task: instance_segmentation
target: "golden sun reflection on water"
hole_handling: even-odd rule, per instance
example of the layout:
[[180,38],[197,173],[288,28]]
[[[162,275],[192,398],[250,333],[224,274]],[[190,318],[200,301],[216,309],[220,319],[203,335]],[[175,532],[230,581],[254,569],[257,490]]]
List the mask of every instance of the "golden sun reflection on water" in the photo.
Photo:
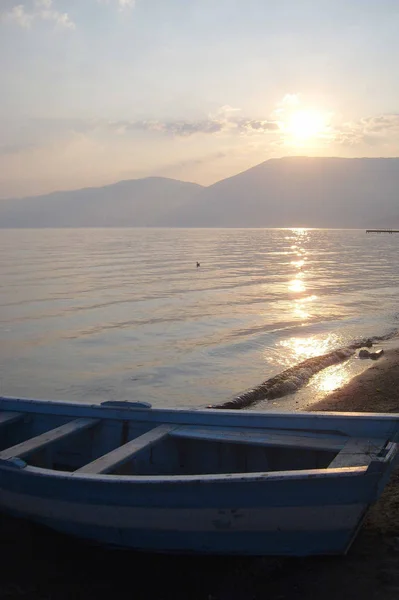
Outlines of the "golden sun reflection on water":
[[[309,237],[307,229],[290,229],[290,236],[286,237],[289,260],[291,271],[285,281],[289,312],[298,325],[305,326],[307,321],[318,315],[322,308],[319,304],[319,298],[307,288],[314,285],[315,275],[311,273],[312,265],[312,248],[308,245]],[[267,362],[275,361],[282,369],[293,367],[308,359],[322,356],[343,345],[339,335],[330,333],[321,337],[315,336],[299,337],[293,337],[280,341],[279,345],[282,352],[273,357],[273,353],[267,352]],[[345,384],[351,377],[347,361],[343,364],[338,364],[323,369],[312,377],[305,387],[310,387],[312,396],[319,396],[330,392]]]
[[312,383],[316,391],[321,392],[331,392],[349,382],[352,375],[347,367],[347,363],[328,367],[314,376]]
[[305,307],[311,302],[317,299],[317,296],[313,295],[310,296],[296,299],[293,305],[293,313],[295,317],[305,320],[310,318],[311,314]]
[[291,280],[288,287],[290,291],[297,292],[303,292],[307,289],[304,283],[301,279],[299,275],[297,275],[295,279]]
[[330,351],[335,344],[333,342],[332,336],[328,336],[322,339],[312,337],[304,338],[292,338],[282,341],[280,345],[288,350],[291,357],[290,362],[292,366],[303,360],[324,354]]
[[295,316],[301,319],[307,319],[310,317],[310,313],[306,311],[299,305],[295,305],[294,309],[293,310]]
[[[306,292],[305,278],[307,274],[306,269],[308,257],[306,256],[308,253],[304,245],[307,239],[307,229],[303,228],[293,228],[291,231],[293,235],[292,239],[294,243],[293,242],[290,248],[293,259],[290,263],[296,270],[292,279],[288,281],[287,286],[289,292],[300,295]],[[292,313],[295,319],[305,321],[311,317],[310,313],[306,310],[302,303],[304,301],[310,301],[314,299],[314,296],[310,296],[306,299],[298,297],[292,299]]]
[[289,230],[293,233],[294,233],[299,236],[303,236],[303,235],[307,234],[308,229],[306,228],[302,228],[298,227],[300,228],[292,228]]
[[301,260],[295,261],[291,261],[291,263],[294,267],[295,266],[300,269],[301,268],[304,266],[305,262],[305,260],[303,259]]
[[[340,346],[339,339],[336,335],[331,334],[322,339],[312,337],[304,338],[293,338],[281,342],[281,345],[287,350],[286,363],[287,367],[292,367],[307,359],[323,355],[329,352],[334,348]],[[348,383],[353,375],[350,370],[349,365],[349,360],[345,362],[327,367],[314,375],[309,384],[315,394],[324,394],[332,391]]]
[[[291,265],[296,268],[296,271],[293,279],[288,282],[288,290],[295,293],[301,293],[306,291],[306,287],[303,279],[305,275],[305,271],[304,269],[307,258],[306,256],[307,252],[303,245],[307,237],[307,230],[300,228],[294,228],[290,230],[295,237],[290,249],[295,258],[291,261]],[[301,311],[300,307],[294,305],[294,313],[299,317],[301,313],[305,319],[308,315],[305,315],[303,309]]]
[[297,302],[300,303],[304,303],[311,302],[317,299],[318,297],[316,295],[312,295],[310,296],[298,299]]

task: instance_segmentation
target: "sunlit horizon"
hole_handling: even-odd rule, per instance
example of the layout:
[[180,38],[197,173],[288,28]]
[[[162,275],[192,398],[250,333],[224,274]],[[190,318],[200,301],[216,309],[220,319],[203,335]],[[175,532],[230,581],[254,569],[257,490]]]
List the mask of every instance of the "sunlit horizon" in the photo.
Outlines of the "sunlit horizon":
[[0,119],[2,138],[0,149],[0,199],[108,184],[121,180],[161,176],[210,185],[272,158],[291,156],[340,157],[399,157],[399,91],[395,60],[398,50],[399,7],[391,3],[377,4],[371,0],[337,1],[326,6],[306,0],[267,4],[261,0],[229,2],[166,0],[86,0],[3,0],[0,9],[0,57],[3,79]]

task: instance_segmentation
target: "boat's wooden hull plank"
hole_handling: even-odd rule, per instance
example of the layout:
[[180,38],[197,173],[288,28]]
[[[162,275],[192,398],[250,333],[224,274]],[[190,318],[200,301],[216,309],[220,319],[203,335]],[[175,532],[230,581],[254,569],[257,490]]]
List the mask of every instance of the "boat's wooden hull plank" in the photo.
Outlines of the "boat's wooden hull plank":
[[340,451],[344,446],[348,439],[346,436],[338,436],[332,437],[322,434],[317,437],[313,435],[302,432],[292,434],[267,431],[254,431],[236,428],[236,432],[230,428],[203,427],[189,426],[182,426],[175,429],[172,433],[172,437],[177,437],[219,442],[226,442],[274,447],[280,447],[313,450]]
[[39,435],[29,439],[14,446],[8,448],[0,452],[0,460],[6,460],[17,457],[22,458],[30,454],[72,435],[92,427],[100,421],[98,419],[84,418],[79,418]]
[[328,468],[340,468],[347,467],[366,466],[370,464],[384,447],[387,440],[379,439],[351,438],[330,464]]
[[177,427],[174,425],[163,424],[149,431],[91,462],[78,469],[73,473],[80,474],[97,474],[108,473],[112,470],[124,464],[143,450],[148,449],[156,443],[160,441],[172,432]]
[[13,412],[3,411],[1,412],[0,413],[0,427],[9,424],[14,423],[20,420],[24,417],[24,413]]

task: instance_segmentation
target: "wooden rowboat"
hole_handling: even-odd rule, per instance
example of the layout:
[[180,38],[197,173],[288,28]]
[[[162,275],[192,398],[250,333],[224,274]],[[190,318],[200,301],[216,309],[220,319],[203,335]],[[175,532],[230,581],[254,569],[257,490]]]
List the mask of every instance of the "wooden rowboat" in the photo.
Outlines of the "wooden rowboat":
[[399,417],[389,414],[307,413],[262,413],[221,410],[158,409],[144,403],[106,402],[100,405],[6,398],[0,398],[0,508],[2,512],[26,518],[66,533],[104,544],[150,551],[254,555],[292,555],[338,554],[347,552],[368,508],[380,496],[398,455]]

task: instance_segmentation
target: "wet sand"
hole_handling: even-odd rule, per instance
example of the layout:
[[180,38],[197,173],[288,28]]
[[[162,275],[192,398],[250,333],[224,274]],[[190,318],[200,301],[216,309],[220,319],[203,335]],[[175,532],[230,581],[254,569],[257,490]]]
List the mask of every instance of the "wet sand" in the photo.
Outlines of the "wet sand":
[[316,405],[307,407],[312,410],[324,410],[362,412],[399,412],[399,348],[385,350],[384,355],[377,361],[369,361],[371,366],[365,371],[353,379],[345,386],[333,392],[325,399]]
[[[261,559],[203,558],[147,555],[131,552],[109,551],[79,542],[18,520],[0,516],[0,545],[1,557],[0,598],[17,598],[65,600],[74,599],[106,599],[181,600],[337,600],[343,598],[370,600],[399,600],[399,469],[393,476],[382,497],[370,511],[362,528],[348,555],[344,557],[297,559]],[[366,371],[318,404],[305,409],[362,412],[399,412],[399,349],[389,351]]]

